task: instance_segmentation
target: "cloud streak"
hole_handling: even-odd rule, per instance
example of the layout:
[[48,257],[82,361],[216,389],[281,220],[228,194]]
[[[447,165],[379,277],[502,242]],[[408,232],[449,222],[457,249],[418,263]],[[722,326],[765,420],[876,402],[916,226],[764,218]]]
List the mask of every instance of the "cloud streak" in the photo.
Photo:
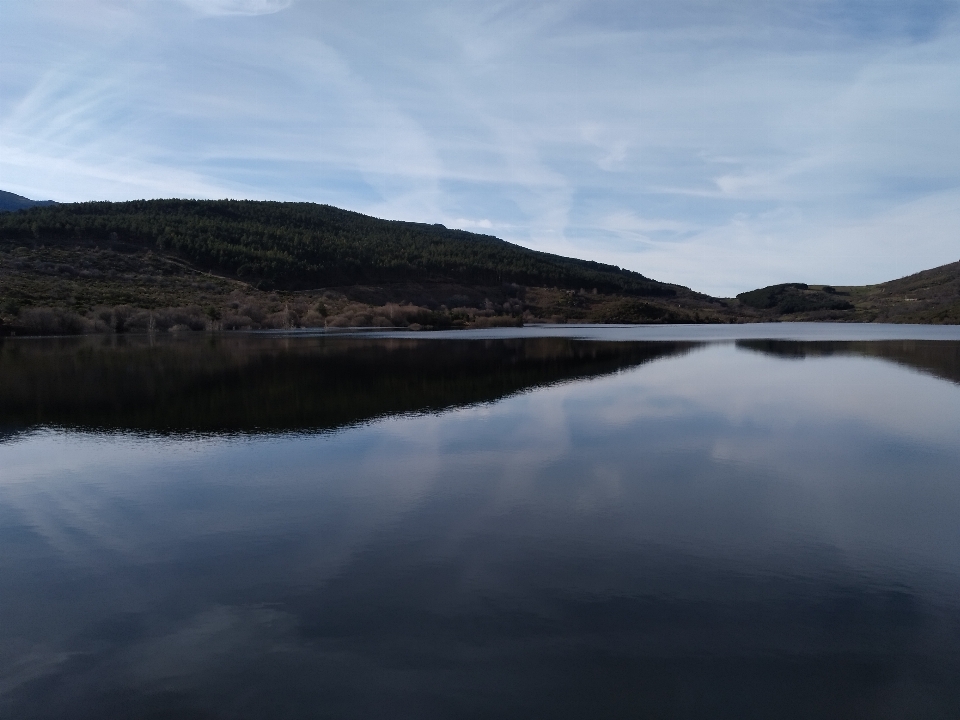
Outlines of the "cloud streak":
[[253,16],[271,14],[285,9],[291,5],[294,0],[178,0],[188,7],[204,15],[213,16],[240,15]]

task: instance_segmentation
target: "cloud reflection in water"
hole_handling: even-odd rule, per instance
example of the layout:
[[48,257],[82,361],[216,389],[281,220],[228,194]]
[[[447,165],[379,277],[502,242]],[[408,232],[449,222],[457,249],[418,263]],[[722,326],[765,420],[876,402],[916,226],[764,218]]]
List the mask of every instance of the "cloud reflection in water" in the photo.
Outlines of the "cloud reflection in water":
[[45,429],[29,431],[0,444],[0,522],[4,551],[0,560],[0,709],[18,717],[365,717],[536,716],[799,717],[954,717],[960,705],[960,542],[955,531],[960,509],[960,385],[874,358],[840,354],[794,361],[723,343],[590,377],[430,414],[393,416],[320,434],[138,435]]

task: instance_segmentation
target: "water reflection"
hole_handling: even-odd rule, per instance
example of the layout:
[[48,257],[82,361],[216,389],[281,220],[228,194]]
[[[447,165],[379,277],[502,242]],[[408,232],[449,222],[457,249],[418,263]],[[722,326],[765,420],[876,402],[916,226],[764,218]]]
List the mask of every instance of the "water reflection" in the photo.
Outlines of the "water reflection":
[[836,341],[810,342],[786,340],[737,340],[738,347],[786,358],[820,357],[838,355],[854,355],[881,359],[893,362],[960,383],[960,342],[948,342],[924,340],[888,340],[868,342],[860,341]]
[[165,432],[244,432],[311,431],[329,429],[390,414],[442,410],[460,405],[493,401],[512,393],[561,381],[610,373],[692,348],[691,342],[639,343],[591,343],[568,338],[544,338],[467,342],[452,340],[368,340],[344,337],[281,338],[252,335],[201,337],[130,337],[0,340],[0,428],[51,426],[103,430]]
[[[957,717],[960,709],[960,484],[960,386],[901,366],[904,354],[885,349],[712,345],[630,349],[603,343],[499,348],[493,343],[443,353],[449,362],[501,368],[538,358],[523,383],[498,381],[495,395],[455,393],[440,413],[383,415],[435,406],[390,404],[373,422],[327,434],[135,435],[35,429],[0,444],[0,614],[0,713],[5,717],[838,717]],[[947,343],[920,352],[948,378],[958,348]],[[401,358],[366,341],[325,352]],[[117,424],[85,419],[75,425],[117,429]],[[387,377],[411,378],[408,368],[383,370]]]

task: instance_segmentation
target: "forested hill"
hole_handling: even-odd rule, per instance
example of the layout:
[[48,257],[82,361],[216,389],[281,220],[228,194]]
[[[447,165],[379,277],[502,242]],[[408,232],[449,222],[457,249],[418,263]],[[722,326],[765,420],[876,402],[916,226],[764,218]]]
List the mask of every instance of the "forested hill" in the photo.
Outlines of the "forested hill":
[[493,237],[427,224],[382,220],[322,204],[224,200],[202,201],[173,199],[123,202],[96,202],[53,205],[0,214],[0,239],[52,243],[96,242],[135,245],[178,255],[195,266],[244,279],[266,289],[296,289],[407,282],[448,282],[483,285],[510,283],[652,297],[673,297],[681,289],[617,267],[533,251]]

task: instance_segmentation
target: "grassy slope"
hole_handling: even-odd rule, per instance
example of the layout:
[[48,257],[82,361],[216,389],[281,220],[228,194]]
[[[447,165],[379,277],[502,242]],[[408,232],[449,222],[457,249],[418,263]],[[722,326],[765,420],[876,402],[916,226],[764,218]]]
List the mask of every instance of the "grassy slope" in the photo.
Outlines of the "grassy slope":
[[849,292],[851,301],[855,306],[855,316],[858,321],[873,322],[929,323],[938,324],[960,324],[960,262],[955,262],[892,281],[872,286],[837,288]]
[[737,296],[738,307],[748,307],[770,319],[802,321],[876,322],[935,324],[960,324],[960,261],[880,284],[867,286],[778,285],[743,293]]

